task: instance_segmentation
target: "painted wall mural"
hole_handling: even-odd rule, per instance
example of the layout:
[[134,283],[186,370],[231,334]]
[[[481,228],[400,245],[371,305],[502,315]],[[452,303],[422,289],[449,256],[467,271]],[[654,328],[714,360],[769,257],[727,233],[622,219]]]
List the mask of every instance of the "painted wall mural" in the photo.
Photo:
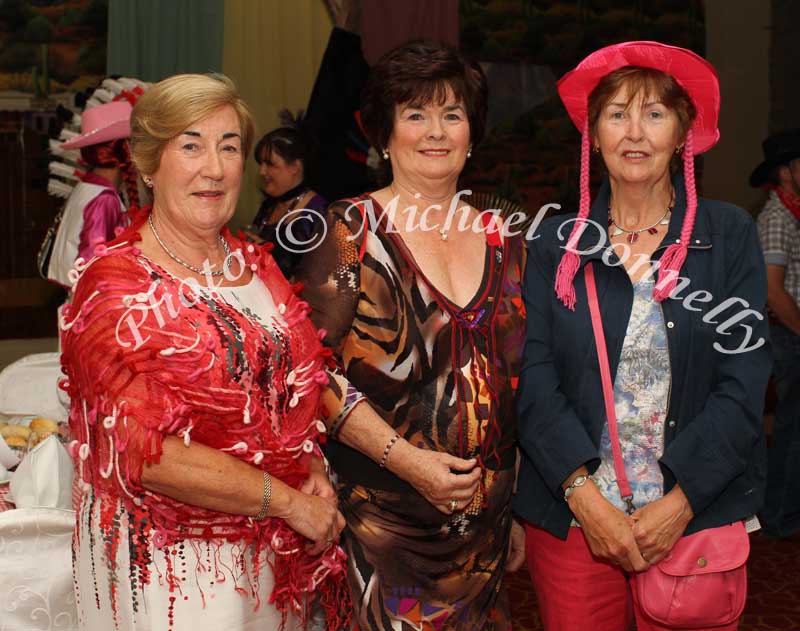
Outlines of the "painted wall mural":
[[44,99],[59,93],[80,91],[96,83],[105,74],[108,0],[0,0],[0,92],[15,91],[32,95],[37,99]]

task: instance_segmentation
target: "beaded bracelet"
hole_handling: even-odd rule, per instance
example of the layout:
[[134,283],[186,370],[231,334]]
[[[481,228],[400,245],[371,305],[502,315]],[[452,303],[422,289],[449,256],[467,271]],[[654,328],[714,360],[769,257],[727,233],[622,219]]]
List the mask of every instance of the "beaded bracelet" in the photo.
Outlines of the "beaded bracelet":
[[267,512],[269,507],[271,496],[271,478],[269,474],[263,471],[263,476],[264,484],[261,508],[258,514],[253,519],[257,521],[263,521],[267,516]]
[[389,453],[396,443],[400,438],[399,434],[396,433],[390,440],[386,446],[384,450],[382,458],[378,466],[382,469],[386,467],[386,463]]

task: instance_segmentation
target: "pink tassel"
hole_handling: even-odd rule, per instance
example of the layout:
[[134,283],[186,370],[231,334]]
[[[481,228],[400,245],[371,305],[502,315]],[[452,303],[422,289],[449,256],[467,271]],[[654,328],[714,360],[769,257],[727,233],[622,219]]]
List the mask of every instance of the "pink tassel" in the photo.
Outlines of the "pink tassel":
[[574,278],[580,266],[580,257],[574,251],[577,247],[579,239],[586,224],[590,209],[589,175],[590,167],[590,144],[588,119],[582,132],[580,186],[580,200],[579,213],[567,243],[567,249],[560,262],[556,273],[555,290],[558,297],[567,308],[574,311],[576,300],[574,285]]
[[573,252],[566,251],[563,256],[557,269],[555,284],[555,288],[557,296],[568,309],[575,311],[576,295],[574,287],[574,278],[580,266],[580,259],[578,255]]
[[697,198],[694,165],[693,136],[690,129],[686,136],[684,151],[684,173],[686,193],[686,211],[679,242],[668,246],[660,261],[659,272],[659,281],[654,289],[653,296],[656,301],[660,302],[668,298],[675,289],[680,275],[680,271],[686,259],[690,240],[695,221],[697,205]]
[[687,247],[682,243],[669,245],[660,260],[659,275],[659,280],[654,289],[653,296],[656,301],[660,302],[669,297],[676,286],[680,270],[687,256]]

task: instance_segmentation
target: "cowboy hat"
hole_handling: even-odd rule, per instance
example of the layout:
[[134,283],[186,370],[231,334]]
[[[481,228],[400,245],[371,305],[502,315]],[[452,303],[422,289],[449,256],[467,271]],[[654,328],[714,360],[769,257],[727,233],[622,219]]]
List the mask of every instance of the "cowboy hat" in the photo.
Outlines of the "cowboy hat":
[[590,54],[573,70],[564,75],[558,82],[558,92],[572,120],[579,130],[583,130],[587,115],[588,97],[603,77],[622,67],[633,66],[659,70],[672,76],[688,94],[696,108],[697,114],[692,126],[696,155],[705,152],[719,140],[718,122],[720,105],[720,90],[716,72],[710,63],[692,51],[651,41],[631,41],[608,46]]
[[[605,76],[623,67],[637,67],[658,70],[672,76],[686,92],[696,108],[696,116],[686,135],[683,153],[684,177],[686,182],[687,204],[682,233],[691,234],[694,223],[697,205],[694,170],[694,156],[710,149],[719,139],[718,125],[720,102],[719,81],[712,65],[692,51],[651,41],[632,41],[612,45],[593,52],[558,81],[558,92],[572,120],[582,134],[581,156],[580,201],[577,220],[568,241],[569,246],[576,243],[590,210],[589,175],[590,133],[588,115],[589,96]],[[660,259],[660,269],[667,281],[656,285],[653,293],[654,299],[660,302],[668,297],[676,285],[678,274],[687,255],[687,238],[669,245]],[[556,274],[555,289],[558,297],[567,308],[574,310],[576,297],[573,281],[580,266],[580,259],[571,247],[561,258]]]
[[120,100],[92,107],[84,111],[81,118],[81,134],[63,143],[61,147],[68,150],[80,148],[130,136],[130,116],[133,109],[127,100]]
[[752,172],[749,182],[751,187],[759,187],[767,182],[771,171],[777,167],[787,164],[796,158],[800,157],[800,129],[793,129],[774,134],[763,141],[762,146],[765,158]]

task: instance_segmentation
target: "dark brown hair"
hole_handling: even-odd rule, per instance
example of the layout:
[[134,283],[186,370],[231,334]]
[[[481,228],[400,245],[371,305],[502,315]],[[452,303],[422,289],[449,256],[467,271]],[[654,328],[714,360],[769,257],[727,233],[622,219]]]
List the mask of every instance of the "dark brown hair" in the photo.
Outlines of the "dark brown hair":
[[424,105],[434,102],[444,105],[448,87],[465,108],[470,128],[470,141],[476,146],[483,138],[486,122],[488,89],[485,75],[478,64],[469,60],[453,47],[443,43],[419,40],[407,43],[383,55],[371,70],[362,95],[361,120],[367,138],[379,152],[385,149],[393,130],[396,105],[410,103]]
[[129,199],[131,207],[139,207],[137,173],[131,157],[129,146],[127,139],[117,139],[103,143],[82,147],[80,151],[81,159],[89,169],[102,168],[119,168]]
[[254,151],[254,159],[260,165],[263,159],[270,160],[273,153],[277,154],[288,164],[299,160],[305,170],[307,161],[311,158],[312,150],[311,144],[305,134],[299,129],[288,127],[281,127],[273,130],[264,135],[258,142]]
[[588,116],[589,128],[594,136],[597,122],[603,109],[614,95],[625,85],[628,89],[629,100],[625,107],[630,107],[634,99],[656,98],[666,107],[676,113],[679,126],[679,142],[683,141],[696,116],[696,108],[688,94],[678,82],[669,74],[659,70],[634,66],[626,66],[610,73],[601,79],[588,98]]

